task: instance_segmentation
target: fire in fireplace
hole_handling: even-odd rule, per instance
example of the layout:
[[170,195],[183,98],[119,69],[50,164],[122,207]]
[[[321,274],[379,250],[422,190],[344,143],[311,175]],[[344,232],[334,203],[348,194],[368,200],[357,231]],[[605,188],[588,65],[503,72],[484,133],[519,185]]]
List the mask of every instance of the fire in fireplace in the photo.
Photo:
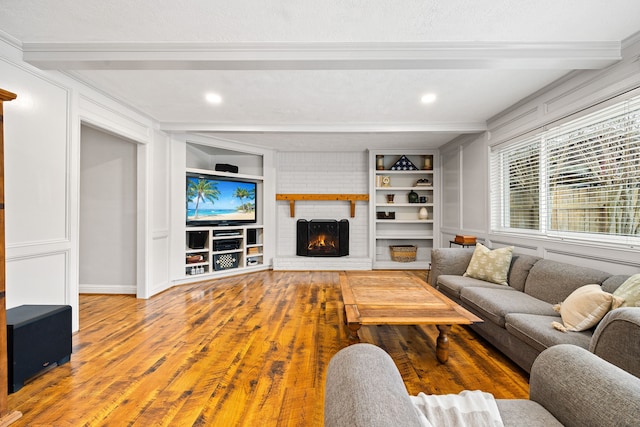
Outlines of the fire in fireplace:
[[349,255],[349,224],[348,220],[306,220],[302,219],[297,221],[297,255],[301,256],[322,257],[337,257]]

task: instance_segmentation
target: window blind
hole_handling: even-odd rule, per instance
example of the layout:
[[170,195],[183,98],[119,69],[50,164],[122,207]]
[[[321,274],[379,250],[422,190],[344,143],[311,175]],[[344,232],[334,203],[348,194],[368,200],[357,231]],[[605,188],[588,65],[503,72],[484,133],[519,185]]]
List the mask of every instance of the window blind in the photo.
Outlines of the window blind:
[[548,167],[548,183],[546,204],[548,208],[548,227],[550,232],[567,232],[619,236],[635,236],[640,234],[640,97],[617,104],[550,130],[546,134],[546,157],[542,159]]
[[540,136],[536,135],[508,147],[496,149],[491,155],[491,200],[492,224],[494,229],[539,230],[540,170]]
[[640,95],[613,104],[546,130],[506,146],[502,145],[492,148],[490,159],[491,205],[491,225],[493,230],[520,232],[527,231],[553,236],[581,238],[612,242],[638,242],[640,238]]

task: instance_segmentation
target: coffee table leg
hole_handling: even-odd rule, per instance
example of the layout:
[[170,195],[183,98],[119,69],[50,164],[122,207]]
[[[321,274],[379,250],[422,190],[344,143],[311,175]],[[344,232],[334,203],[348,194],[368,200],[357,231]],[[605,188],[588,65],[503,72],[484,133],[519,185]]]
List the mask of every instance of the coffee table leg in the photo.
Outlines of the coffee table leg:
[[347,323],[348,334],[349,342],[350,344],[359,343],[360,339],[358,335],[358,332],[362,324],[358,323]]
[[448,359],[449,353],[449,347],[448,334],[451,328],[451,325],[436,325],[439,332],[436,344],[436,356],[439,362],[446,363]]

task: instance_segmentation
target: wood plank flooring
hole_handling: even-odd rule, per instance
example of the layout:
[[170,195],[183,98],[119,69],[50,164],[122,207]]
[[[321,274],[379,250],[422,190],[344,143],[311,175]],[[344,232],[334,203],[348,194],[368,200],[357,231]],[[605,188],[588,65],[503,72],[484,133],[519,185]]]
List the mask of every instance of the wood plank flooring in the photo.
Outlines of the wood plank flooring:
[[[269,271],[179,286],[146,300],[120,295],[80,295],[80,331],[74,335],[71,361],[34,378],[8,399],[9,408],[24,413],[14,426],[321,426],[323,422],[324,379],[327,365],[332,355],[349,344],[343,316],[338,272],[276,272]],[[465,327],[454,326],[450,335],[450,355],[448,364],[439,364],[434,357],[437,332],[434,326],[363,326],[360,332],[362,342],[374,343],[388,351],[398,366],[410,393],[456,393],[464,389],[481,389],[492,393],[498,398],[527,398],[529,377],[500,353]],[[425,277],[423,271],[414,273]]]

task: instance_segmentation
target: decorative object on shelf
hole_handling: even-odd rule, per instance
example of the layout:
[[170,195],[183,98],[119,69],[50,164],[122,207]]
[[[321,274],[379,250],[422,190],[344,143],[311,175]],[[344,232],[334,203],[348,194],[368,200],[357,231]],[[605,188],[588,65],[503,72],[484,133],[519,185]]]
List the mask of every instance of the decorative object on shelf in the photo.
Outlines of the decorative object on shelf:
[[378,186],[385,187],[390,187],[391,183],[391,179],[390,176],[384,175],[386,176],[379,176],[380,181],[380,185]]
[[404,155],[402,155],[395,163],[391,168],[391,170],[404,171],[414,170],[418,170],[418,168]]
[[379,170],[384,170],[384,155],[376,155],[376,169]]
[[214,256],[214,267],[216,271],[229,269],[232,268],[238,268],[238,257],[234,254],[219,254]]
[[395,194],[388,194],[386,195],[387,203],[389,204],[393,204],[394,202],[394,200]]
[[466,235],[456,235],[454,239],[454,242],[460,244],[466,244],[464,245],[470,244],[468,245],[476,244],[476,236]]
[[417,193],[416,192],[412,190],[412,191],[408,193],[408,202],[411,203],[418,203],[419,199],[419,197]]
[[425,155],[424,158],[424,163],[423,170],[432,170],[433,168],[433,156],[431,155]]
[[420,196],[419,199],[419,203],[428,203],[428,199],[427,196]]
[[426,208],[427,207],[421,207],[419,210],[418,214],[418,218],[422,220],[424,220],[428,219],[428,212]]
[[187,255],[186,258],[186,263],[189,264],[202,262],[204,261],[204,257],[202,255],[196,254],[198,255]]
[[395,212],[376,212],[376,215],[377,219],[395,219]]
[[416,186],[421,187],[431,186],[432,184],[429,178],[421,178],[416,181]]
[[417,247],[413,245],[396,245],[390,246],[391,256],[391,260],[398,262],[411,262],[416,260]]

